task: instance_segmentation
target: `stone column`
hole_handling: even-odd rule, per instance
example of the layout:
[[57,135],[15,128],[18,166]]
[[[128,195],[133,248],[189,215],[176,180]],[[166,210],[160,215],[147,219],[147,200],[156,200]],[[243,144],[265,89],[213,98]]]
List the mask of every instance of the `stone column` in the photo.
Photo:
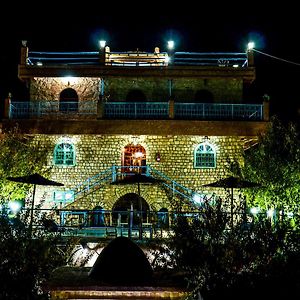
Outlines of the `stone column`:
[[248,49],[247,52],[248,67],[253,67],[254,65],[254,58],[253,51],[252,49]]
[[11,98],[11,94],[10,92],[6,98],[5,97],[4,104],[4,113],[3,118],[5,119],[9,119],[10,117],[10,110]]
[[28,56],[28,47],[26,47],[22,46],[21,49],[21,54],[20,63],[21,65],[25,65],[27,64]]
[[174,107],[174,99],[170,98],[169,101],[169,119],[174,119],[175,112]]
[[103,98],[100,94],[98,101],[97,102],[97,119],[102,119],[104,115],[104,105]]

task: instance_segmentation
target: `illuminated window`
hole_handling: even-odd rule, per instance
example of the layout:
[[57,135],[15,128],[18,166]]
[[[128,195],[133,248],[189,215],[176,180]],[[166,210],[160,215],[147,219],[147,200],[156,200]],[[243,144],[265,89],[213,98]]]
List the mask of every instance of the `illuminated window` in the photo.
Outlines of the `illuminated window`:
[[75,150],[73,145],[69,143],[60,143],[55,146],[54,155],[54,163],[55,165],[68,166],[74,166],[75,164]]
[[198,145],[199,146],[195,149],[194,156],[194,167],[197,168],[215,168],[216,166],[216,155],[214,147],[210,144],[206,142]]

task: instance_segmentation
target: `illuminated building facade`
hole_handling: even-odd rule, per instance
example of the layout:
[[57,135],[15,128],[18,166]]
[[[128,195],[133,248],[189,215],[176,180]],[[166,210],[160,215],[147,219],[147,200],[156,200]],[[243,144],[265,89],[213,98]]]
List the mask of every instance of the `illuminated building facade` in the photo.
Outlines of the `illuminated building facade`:
[[[221,190],[204,189],[203,185],[228,176],[228,162],[235,160],[242,162],[242,152],[256,142],[258,134],[264,130],[269,119],[268,103],[247,103],[245,92],[255,78],[255,71],[251,49],[244,53],[199,53],[167,51],[162,53],[157,46],[153,52],[132,51],[126,52],[112,52],[108,46],[102,46],[99,52],[56,53],[50,52],[34,52],[23,46],[21,50],[21,59],[18,70],[19,78],[27,84],[29,95],[29,102],[6,101],[3,129],[10,128],[17,123],[24,134],[32,135],[40,146],[49,149],[47,168],[51,166],[51,179],[65,184],[63,188],[37,186],[37,195],[44,195],[46,200],[44,206],[73,210],[73,212],[62,212],[60,221],[62,225],[82,225],[86,227],[114,227],[128,224],[128,211],[142,211],[142,223],[150,227],[155,216],[179,209],[190,209],[189,205],[199,205],[206,199],[213,199],[212,192],[223,194]],[[135,173],[144,174],[150,182],[135,184],[112,184]],[[86,211],[101,211],[96,220]],[[133,218],[130,225],[136,225]]]

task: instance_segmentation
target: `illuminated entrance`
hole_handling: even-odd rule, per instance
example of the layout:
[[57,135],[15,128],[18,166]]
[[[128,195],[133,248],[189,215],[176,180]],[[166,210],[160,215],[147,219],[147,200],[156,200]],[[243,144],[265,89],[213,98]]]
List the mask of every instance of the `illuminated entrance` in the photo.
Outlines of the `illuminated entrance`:
[[145,173],[146,169],[145,167],[146,165],[146,152],[144,148],[144,147],[139,144],[136,145],[130,144],[123,149],[122,158],[122,166],[124,166],[124,168],[122,168],[122,172],[132,172]]

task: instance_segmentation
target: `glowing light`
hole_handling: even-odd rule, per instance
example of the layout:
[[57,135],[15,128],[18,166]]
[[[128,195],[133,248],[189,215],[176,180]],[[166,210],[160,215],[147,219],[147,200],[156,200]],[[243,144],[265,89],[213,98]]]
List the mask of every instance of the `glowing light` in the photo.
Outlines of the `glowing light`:
[[168,49],[172,50],[173,49],[174,49],[175,44],[173,40],[171,40],[167,42],[167,45]]
[[196,204],[201,205],[203,203],[203,199],[202,195],[198,193],[194,193],[192,197],[193,200]]
[[22,205],[20,201],[9,201],[8,206],[12,212],[12,213],[16,214],[17,213],[21,210]]
[[100,47],[103,48],[106,46],[106,41],[104,40],[100,40],[99,43]]
[[36,64],[38,65],[36,66],[42,66],[44,64],[40,61],[39,60]]
[[249,42],[247,46],[248,51],[249,50],[251,50],[255,47],[255,43],[253,42]]
[[267,212],[267,216],[271,218],[273,217],[275,213],[274,209],[269,209]]
[[63,84],[70,86],[68,85],[73,85],[78,83],[78,78],[76,77],[70,76],[66,76],[61,78]]
[[234,64],[233,66],[234,68],[238,68],[240,66],[238,64]]
[[258,214],[260,210],[258,207],[252,207],[250,210],[250,212],[254,215]]
[[135,152],[134,155],[135,158],[139,158],[143,157],[143,153],[141,152]]

